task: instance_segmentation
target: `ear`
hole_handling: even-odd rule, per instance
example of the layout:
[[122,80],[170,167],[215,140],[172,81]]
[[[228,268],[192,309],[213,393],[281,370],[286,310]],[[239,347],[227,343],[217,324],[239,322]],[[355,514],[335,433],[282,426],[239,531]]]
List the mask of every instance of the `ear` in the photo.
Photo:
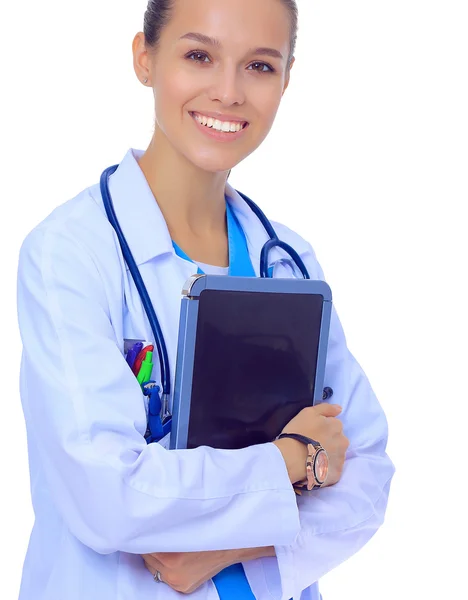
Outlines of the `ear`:
[[[136,34],[132,44],[134,70],[140,82],[142,82],[146,79],[150,80],[151,73],[151,68],[150,59],[145,42],[145,37],[143,31]],[[148,86],[152,83],[149,81]]]
[[290,73],[292,68],[295,61],[295,57],[293,57],[287,71],[286,76],[285,82],[282,94],[284,94],[289,84],[290,78]]

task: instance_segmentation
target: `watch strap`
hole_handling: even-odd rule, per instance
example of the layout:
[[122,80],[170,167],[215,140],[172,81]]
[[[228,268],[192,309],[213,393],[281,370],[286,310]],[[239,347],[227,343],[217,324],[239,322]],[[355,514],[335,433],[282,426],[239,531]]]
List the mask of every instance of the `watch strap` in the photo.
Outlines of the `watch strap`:
[[284,438],[291,438],[296,440],[306,445],[311,444],[315,447],[321,446],[321,444],[315,440],[301,434],[293,433],[281,433],[277,438],[278,440]]
[[[312,491],[311,490],[319,489],[322,486],[315,484],[310,487],[310,476],[315,480],[312,469],[313,469],[313,463],[312,448],[309,448],[306,463],[306,470],[308,477],[294,484],[293,485],[294,490],[297,495],[302,495],[302,490]],[[322,448],[321,444],[315,440],[301,434],[293,433],[282,433],[276,438],[279,439],[290,438],[300,442],[309,447],[309,445],[317,450]]]

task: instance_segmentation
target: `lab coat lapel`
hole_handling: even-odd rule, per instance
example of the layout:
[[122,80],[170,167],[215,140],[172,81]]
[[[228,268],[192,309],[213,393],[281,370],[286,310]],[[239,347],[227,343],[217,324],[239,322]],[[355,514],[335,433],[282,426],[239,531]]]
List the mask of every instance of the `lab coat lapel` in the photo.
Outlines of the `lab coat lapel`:
[[158,205],[151,189],[137,161],[143,154],[142,150],[129,149],[116,171],[109,179],[109,188],[118,220],[136,262],[138,266],[158,256],[165,254],[172,254],[173,250],[171,238],[163,215]]

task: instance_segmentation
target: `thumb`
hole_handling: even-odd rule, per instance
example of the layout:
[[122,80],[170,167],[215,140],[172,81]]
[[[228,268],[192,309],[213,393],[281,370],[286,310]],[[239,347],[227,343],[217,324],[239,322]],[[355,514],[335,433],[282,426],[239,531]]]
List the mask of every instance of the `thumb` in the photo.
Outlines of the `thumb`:
[[319,415],[330,417],[336,417],[342,410],[342,406],[335,404],[329,404],[325,402],[316,405],[313,407]]

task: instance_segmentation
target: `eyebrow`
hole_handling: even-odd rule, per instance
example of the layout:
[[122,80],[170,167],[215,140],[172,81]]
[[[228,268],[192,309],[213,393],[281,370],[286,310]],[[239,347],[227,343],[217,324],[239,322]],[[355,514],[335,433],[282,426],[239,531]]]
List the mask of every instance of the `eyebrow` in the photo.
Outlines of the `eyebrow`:
[[[221,48],[222,46],[221,42],[215,38],[199,33],[193,32],[189,32],[179,38],[180,39],[189,39],[200,43],[218,48]],[[259,47],[250,51],[254,54],[259,55],[264,55],[269,56],[275,58],[283,59],[283,55],[277,50],[272,48],[264,47]]]

